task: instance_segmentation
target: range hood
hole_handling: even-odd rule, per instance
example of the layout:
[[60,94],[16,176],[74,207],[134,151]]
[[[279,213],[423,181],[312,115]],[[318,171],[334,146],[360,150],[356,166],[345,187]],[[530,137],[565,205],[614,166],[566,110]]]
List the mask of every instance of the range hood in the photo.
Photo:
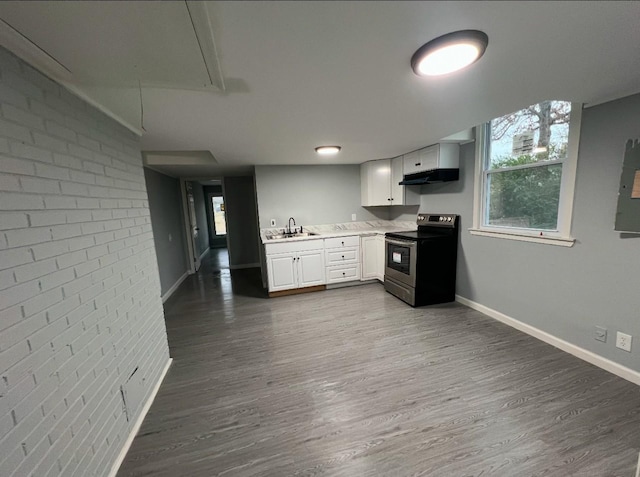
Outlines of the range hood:
[[405,175],[403,181],[399,182],[399,185],[418,185],[443,182],[454,181],[459,179],[459,168],[443,168],[441,169],[436,169],[409,174]]

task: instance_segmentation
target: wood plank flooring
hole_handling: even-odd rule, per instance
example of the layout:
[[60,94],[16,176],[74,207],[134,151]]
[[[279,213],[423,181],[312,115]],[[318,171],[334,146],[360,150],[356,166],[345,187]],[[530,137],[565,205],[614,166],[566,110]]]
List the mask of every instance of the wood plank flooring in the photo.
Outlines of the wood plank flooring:
[[215,273],[215,255],[205,262],[198,276],[190,277],[165,306],[169,340],[174,363],[117,476],[414,476],[634,476],[640,445],[640,388],[632,384],[456,303],[413,309],[384,291],[378,284],[271,299],[259,288],[260,276],[253,270]]

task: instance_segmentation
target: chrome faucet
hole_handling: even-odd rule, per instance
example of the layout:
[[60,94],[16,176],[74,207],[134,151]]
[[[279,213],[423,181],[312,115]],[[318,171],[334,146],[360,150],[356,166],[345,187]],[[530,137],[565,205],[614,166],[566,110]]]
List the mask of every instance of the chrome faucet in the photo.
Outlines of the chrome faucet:
[[294,217],[290,217],[288,223],[288,233],[290,234],[294,233],[291,228],[291,221],[293,221],[294,228],[296,224]]

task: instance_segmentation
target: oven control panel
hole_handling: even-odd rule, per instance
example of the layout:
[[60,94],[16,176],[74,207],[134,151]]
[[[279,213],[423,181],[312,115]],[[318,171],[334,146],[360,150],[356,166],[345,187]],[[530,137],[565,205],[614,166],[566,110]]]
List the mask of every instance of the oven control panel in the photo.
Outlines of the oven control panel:
[[454,214],[418,214],[417,219],[417,226],[434,226],[455,227],[457,224],[458,215]]

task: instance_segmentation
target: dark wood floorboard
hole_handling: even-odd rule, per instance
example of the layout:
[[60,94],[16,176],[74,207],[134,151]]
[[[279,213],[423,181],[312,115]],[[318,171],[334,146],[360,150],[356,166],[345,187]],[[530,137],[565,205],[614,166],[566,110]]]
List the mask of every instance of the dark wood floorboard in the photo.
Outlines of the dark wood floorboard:
[[261,289],[259,270],[221,270],[216,251],[204,263],[200,273],[187,279],[165,306],[167,326],[173,364],[117,476],[416,476],[633,476],[640,448],[640,388],[457,303],[412,309],[375,284],[272,299]]

